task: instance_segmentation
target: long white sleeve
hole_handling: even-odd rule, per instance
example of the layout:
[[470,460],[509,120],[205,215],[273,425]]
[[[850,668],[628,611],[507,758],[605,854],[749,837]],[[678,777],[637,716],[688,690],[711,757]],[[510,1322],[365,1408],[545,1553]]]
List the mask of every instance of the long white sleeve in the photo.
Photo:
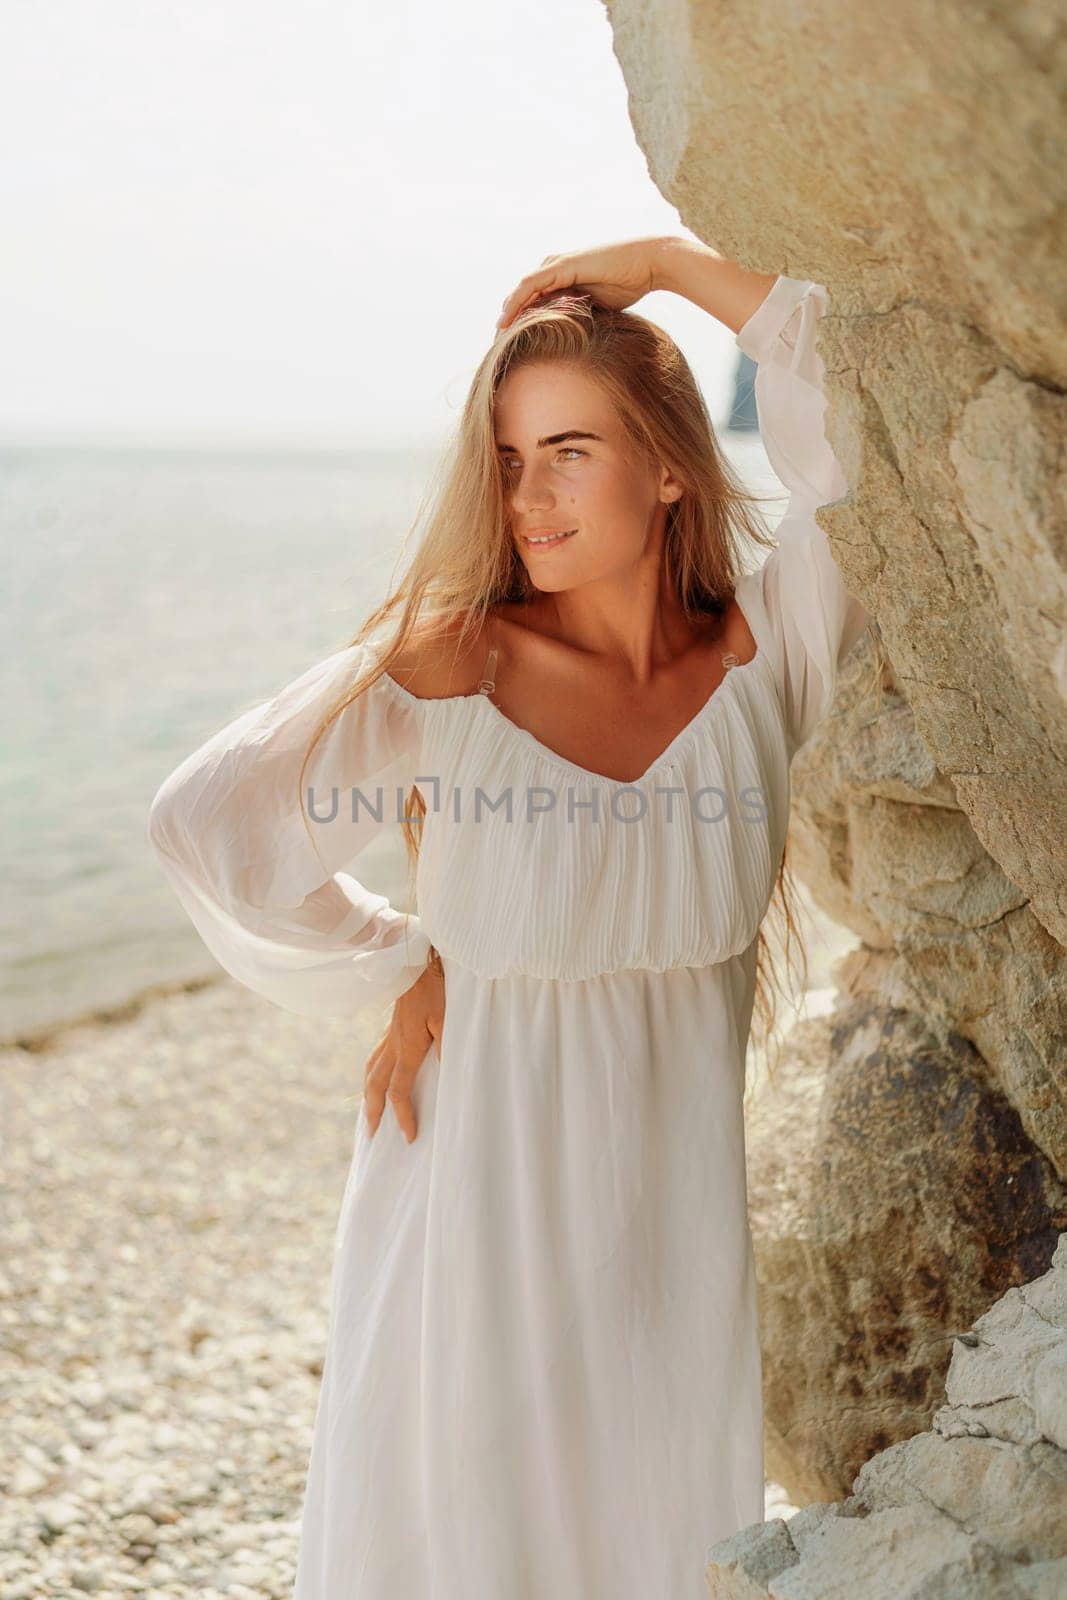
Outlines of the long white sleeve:
[[736,335],[735,343],[757,363],[755,394],[763,443],[772,467],[789,493],[788,507],[774,532],[780,543],[757,572],[743,580],[737,591],[761,646],[775,662],[792,754],[811,736],[833,702],[839,666],[871,619],[865,605],[847,589],[825,533],[814,517],[815,508],[846,494],[848,483],[825,435],[824,365],[815,345],[818,322],[827,304],[827,290],[818,283],[779,276],[767,296]]
[[414,983],[424,969],[431,945],[416,915],[404,915],[342,870],[389,822],[394,822],[417,774],[422,731],[418,704],[377,682],[330,722],[308,762],[302,787],[310,824],[300,814],[297,786],[301,763],[316,730],[338,697],[371,663],[371,645],[345,648],[316,664],[269,700],[240,715],[188,757],[161,785],[149,809],[148,837],[168,880],[211,953],[240,982],[284,1009],[306,1016],[354,1016],[363,1006],[389,1004]]

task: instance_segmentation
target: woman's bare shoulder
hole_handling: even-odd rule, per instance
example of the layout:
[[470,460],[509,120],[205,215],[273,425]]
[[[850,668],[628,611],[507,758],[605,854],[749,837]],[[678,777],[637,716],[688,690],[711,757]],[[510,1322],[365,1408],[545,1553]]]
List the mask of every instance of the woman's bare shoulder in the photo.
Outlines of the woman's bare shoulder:
[[722,642],[726,644],[728,649],[736,653],[742,663],[749,662],[756,652],[757,644],[744,612],[736,598],[732,598],[723,620]]
[[389,675],[407,691],[419,698],[434,699],[467,695],[476,691],[490,646],[489,634],[484,618],[475,624],[467,623],[467,638],[463,637],[465,617],[461,612],[446,618],[432,617],[418,620],[410,637],[388,666]]

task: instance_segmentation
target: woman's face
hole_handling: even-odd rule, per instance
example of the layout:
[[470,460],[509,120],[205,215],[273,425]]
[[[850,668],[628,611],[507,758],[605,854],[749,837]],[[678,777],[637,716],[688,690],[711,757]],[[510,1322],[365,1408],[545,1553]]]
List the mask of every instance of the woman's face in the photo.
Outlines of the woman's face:
[[[543,362],[519,367],[502,381],[495,402],[495,436],[504,477],[510,530],[533,583],[539,590],[558,591],[621,573],[639,561],[665,520],[667,502],[678,498],[682,486],[664,469],[651,469],[626,433],[610,399],[593,379],[568,362]],[[538,545],[530,536],[561,532],[569,536]]]

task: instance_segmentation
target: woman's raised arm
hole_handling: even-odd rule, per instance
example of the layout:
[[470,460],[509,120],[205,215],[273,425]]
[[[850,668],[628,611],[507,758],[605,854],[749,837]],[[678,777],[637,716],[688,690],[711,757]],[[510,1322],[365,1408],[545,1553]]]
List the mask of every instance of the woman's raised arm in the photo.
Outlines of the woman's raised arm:
[[774,471],[790,494],[788,507],[775,530],[779,543],[760,569],[740,580],[736,592],[760,645],[767,650],[775,663],[792,753],[809,739],[833,703],[839,667],[871,619],[863,602],[849,590],[814,510],[847,494],[848,482],[825,434],[824,366],[816,347],[817,326],[827,304],[827,291],[819,283],[780,276],[737,334],[734,342],[756,362],[755,394],[763,444]]

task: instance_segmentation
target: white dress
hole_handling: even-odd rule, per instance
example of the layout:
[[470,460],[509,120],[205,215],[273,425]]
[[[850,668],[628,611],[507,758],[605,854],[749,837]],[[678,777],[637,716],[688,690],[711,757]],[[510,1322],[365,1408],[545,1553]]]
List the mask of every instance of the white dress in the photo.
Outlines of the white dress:
[[[221,731],[167,778],[151,807],[150,837],[173,887],[214,955],[240,981],[281,1006],[309,1016],[345,1016],[392,1001],[420,976],[431,940],[443,958],[447,1007],[440,1055],[430,1046],[413,1090],[419,1134],[409,1145],[387,1104],[373,1140],[361,1108],[335,1243],[330,1327],[304,1505],[295,1600],[702,1600],[707,1547],[763,1515],[761,1368],[753,1258],[747,1215],[742,1100],[758,931],[773,889],[787,830],[790,760],[831,704],[838,665],[867,622],[865,607],[849,594],[812,511],[848,487],[823,434],[822,364],[813,343],[826,292],[818,284],[780,277],[735,341],[757,361],[756,394],[767,453],[791,495],[773,553],[736,590],[757,644],[637,782],[622,786],[561,757],[507,719],[485,692],[425,701],[385,676],[335,720],[308,767],[319,816],[339,789],[337,817],[317,825],[318,861],[293,802],[299,764],[321,713],[368,660],[373,644],[342,649]],[[404,917],[344,870],[417,781],[427,804],[417,879],[418,916]]]

